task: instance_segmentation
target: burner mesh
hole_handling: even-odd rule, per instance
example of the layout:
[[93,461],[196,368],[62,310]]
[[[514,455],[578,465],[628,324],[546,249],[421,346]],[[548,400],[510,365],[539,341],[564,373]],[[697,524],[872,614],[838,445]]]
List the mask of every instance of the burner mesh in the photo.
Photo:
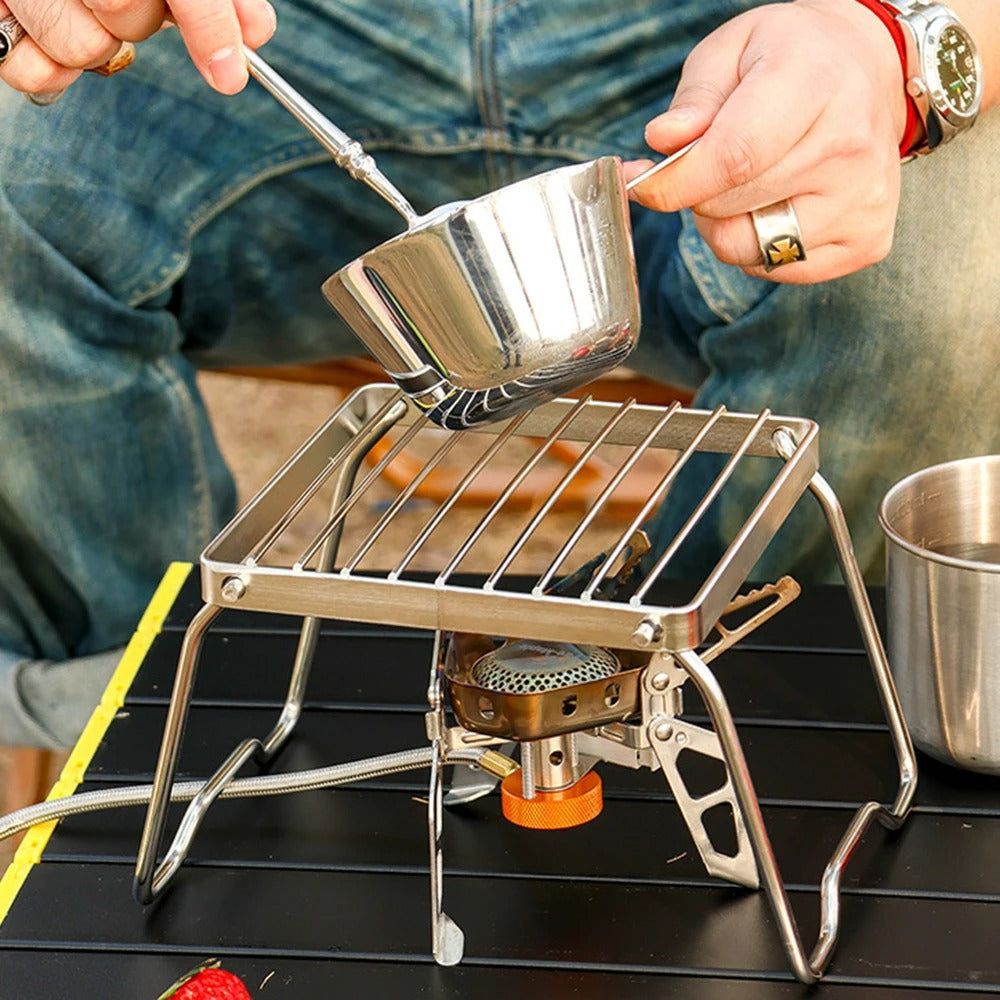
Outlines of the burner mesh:
[[487,690],[513,694],[530,694],[559,689],[609,677],[620,671],[620,664],[616,656],[608,650],[600,647],[568,643],[513,640],[477,660],[470,671],[474,683]]

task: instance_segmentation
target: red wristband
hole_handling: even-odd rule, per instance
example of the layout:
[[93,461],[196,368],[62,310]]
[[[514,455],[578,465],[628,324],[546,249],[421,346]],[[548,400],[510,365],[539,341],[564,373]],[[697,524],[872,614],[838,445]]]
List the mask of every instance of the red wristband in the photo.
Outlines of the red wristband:
[[[887,5],[877,0],[857,0],[864,6],[877,16],[886,26],[894,40],[903,69],[905,87],[907,76],[906,48],[904,30]],[[909,156],[916,141],[921,127],[921,119],[918,113],[915,101],[907,92],[907,103],[906,122],[899,148],[901,159]]]

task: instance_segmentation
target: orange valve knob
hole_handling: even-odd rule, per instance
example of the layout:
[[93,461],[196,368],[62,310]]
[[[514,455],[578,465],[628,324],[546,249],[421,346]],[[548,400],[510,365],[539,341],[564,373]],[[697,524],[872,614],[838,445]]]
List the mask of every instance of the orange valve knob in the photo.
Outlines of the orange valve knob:
[[514,824],[527,828],[543,830],[564,829],[584,824],[599,815],[603,807],[602,784],[598,774],[593,770],[570,787],[556,791],[537,791],[534,798],[528,799],[523,796],[521,771],[517,771],[504,779],[501,785],[502,814]]

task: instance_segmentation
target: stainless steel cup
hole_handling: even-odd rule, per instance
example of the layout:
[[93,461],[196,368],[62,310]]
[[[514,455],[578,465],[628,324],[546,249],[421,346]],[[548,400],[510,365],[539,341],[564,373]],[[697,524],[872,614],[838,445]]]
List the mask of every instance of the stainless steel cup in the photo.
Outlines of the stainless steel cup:
[[375,248],[332,275],[322,286],[326,297],[402,389],[440,425],[455,429],[507,417],[586,383],[621,364],[633,349],[639,335],[639,301],[624,176],[619,158],[605,157],[582,164],[555,169],[458,205],[444,207],[414,221],[404,233]]
[[886,495],[878,512],[886,538],[888,637],[889,658],[905,716],[916,745],[939,760],[980,772],[1000,775],[1000,455],[957,460],[922,470],[897,483]]

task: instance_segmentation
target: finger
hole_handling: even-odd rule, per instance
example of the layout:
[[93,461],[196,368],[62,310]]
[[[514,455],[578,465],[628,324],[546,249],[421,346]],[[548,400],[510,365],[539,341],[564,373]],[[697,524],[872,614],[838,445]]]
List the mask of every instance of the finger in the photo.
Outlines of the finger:
[[788,102],[789,80],[784,66],[775,66],[770,60],[759,60],[748,65],[741,81],[718,112],[711,127],[700,142],[712,167],[695,179],[685,194],[697,204],[721,195],[753,196],[755,186],[767,196],[760,183],[768,171],[782,163],[803,140],[814,126],[821,109],[809,101],[799,100]]
[[258,48],[267,42],[273,35],[276,27],[276,15],[274,7],[268,0],[236,0],[235,6],[238,19],[242,30],[244,43],[252,49]]
[[[755,183],[697,204],[692,209],[701,216],[722,219],[742,215],[787,198],[798,204],[802,196],[818,197],[838,211],[838,218],[861,217],[874,228],[893,227],[900,198],[901,173],[896,147],[888,147],[888,156],[882,159],[866,148],[864,159],[856,158],[854,164],[850,153],[824,158],[803,142],[787,158],[761,176]],[[863,184],[856,183],[859,176],[864,178]]]
[[737,18],[691,51],[670,109],[647,126],[647,140],[655,149],[675,144],[680,136],[703,129],[698,149],[672,172],[670,189],[648,190],[641,200],[652,207],[667,211],[700,204],[731,190],[750,186],[793,149],[813,125],[821,109],[809,100],[788,100],[796,76],[794,48],[785,49],[778,60],[771,55],[777,50],[771,34],[766,45],[755,42],[751,18]]
[[58,4],[33,2],[28,4],[22,1],[13,5],[13,12],[37,47],[43,51],[54,63],[73,69],[84,69],[100,65],[116,54],[122,44],[95,17],[80,0],[65,0]]
[[662,151],[683,144],[690,137],[702,134],[710,127],[719,111],[739,84],[738,57],[743,45],[746,32],[744,18],[737,18],[721,26],[717,31],[693,48],[685,61],[679,82],[667,111],[651,120],[646,127],[646,138],[652,148]]
[[168,15],[167,3],[162,0],[147,0],[139,4],[134,0],[82,0],[95,17],[111,34],[120,39],[135,42],[143,41],[157,32]]
[[263,20],[274,15],[273,8],[268,12],[265,0],[238,0],[237,4],[229,0],[215,0],[211,4],[201,0],[172,0],[170,6],[173,18],[181,32],[195,65],[210,84],[221,93],[232,94],[241,91],[248,81],[248,72],[243,49],[244,42],[241,16],[246,18],[251,29],[257,33]]
[[[658,177],[635,188],[632,192],[633,199],[648,207],[665,212],[675,211],[696,203],[685,194],[699,175],[709,168],[708,159],[703,146],[705,134],[738,81],[732,70],[734,62],[729,52],[730,23],[719,29],[713,37],[723,42],[724,53],[703,42],[694,48],[686,60],[678,86],[668,110],[647,124],[645,136],[647,143],[658,152],[668,153],[699,137],[698,147],[676,164],[668,168]],[[630,180],[647,167],[647,160],[629,166],[626,176]]]
[[[783,158],[756,177],[753,182],[729,190],[691,206],[698,215],[721,219],[745,214],[783,199],[823,193],[836,194],[841,192],[846,182],[844,164],[838,156],[823,155],[821,144],[815,144],[806,139],[798,144]],[[873,189],[880,185],[877,178],[873,183]],[[867,191],[858,193],[860,197],[867,197]]]
[[[752,183],[730,190],[692,206],[700,214],[717,217],[736,215],[800,193],[825,193],[857,208],[861,207],[882,217],[894,219],[898,206],[901,176],[897,145],[892,137],[881,143],[865,130],[839,129],[832,149],[826,122],[815,126],[785,156],[758,175]],[[859,186],[853,178],[864,177],[864,183]]]
[[843,212],[841,203],[820,195],[801,195],[792,200],[805,260],[799,260],[794,244],[786,244],[776,239],[776,256],[780,261],[782,249],[786,252],[785,262],[768,273],[764,266],[764,254],[753,218],[749,212],[722,219],[709,218],[695,214],[695,224],[714,254],[722,261],[739,267],[748,273],[764,276],[776,281],[800,283],[838,277],[883,259],[891,248],[893,229],[874,214],[862,210]]
[[[20,91],[27,93],[49,93],[59,91],[70,85],[80,74],[80,70],[63,67],[47,56],[29,36],[25,36],[18,43],[0,68],[0,81]],[[0,2],[0,18],[5,17],[12,12],[6,3]]]

